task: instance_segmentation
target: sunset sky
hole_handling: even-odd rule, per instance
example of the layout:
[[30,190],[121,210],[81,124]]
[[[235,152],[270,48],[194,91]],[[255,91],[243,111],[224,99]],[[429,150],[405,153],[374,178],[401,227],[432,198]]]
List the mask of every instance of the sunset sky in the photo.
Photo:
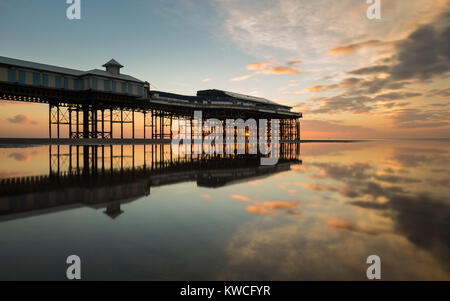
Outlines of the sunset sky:
[[[340,138],[450,137],[450,0],[437,0],[381,1],[381,20],[368,20],[366,0],[255,0],[251,1],[217,0],[149,0],[93,1],[81,0],[82,20],[67,20],[66,15],[67,1],[0,0],[0,56],[4,56],[84,70],[99,68],[112,57],[125,66],[122,72],[150,82],[153,89],[194,95],[197,90],[215,88],[267,98],[294,107],[295,111],[303,112],[302,135],[303,139]],[[46,137],[48,133],[48,109],[46,105],[15,103],[0,101],[0,137]]]

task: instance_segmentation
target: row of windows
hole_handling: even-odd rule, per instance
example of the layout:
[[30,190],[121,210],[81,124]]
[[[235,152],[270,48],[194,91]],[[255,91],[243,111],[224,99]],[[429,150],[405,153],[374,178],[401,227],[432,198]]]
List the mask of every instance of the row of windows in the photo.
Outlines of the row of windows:
[[[33,71],[32,76],[33,85],[41,85],[45,87],[49,87],[49,75],[45,74],[42,74],[42,79],[40,73],[34,72]],[[69,78],[59,76],[55,76],[55,87],[60,88],[69,89]],[[117,81],[103,80],[104,86],[104,91],[111,92],[117,92]],[[133,94],[133,84],[121,83],[121,88],[120,92],[124,93]],[[26,85],[26,72],[19,69],[18,74],[18,82]],[[16,75],[16,70],[8,69],[8,81],[13,82],[17,82]],[[84,80],[74,80],[74,90],[80,90],[84,89]],[[98,79],[94,78],[92,80],[92,89],[98,90]],[[143,96],[143,86],[137,86],[137,95]]]
[[[111,92],[118,92],[117,87],[117,82],[115,81],[107,80],[103,80],[104,87],[104,91]],[[123,93],[133,94],[133,84],[121,83],[120,86],[120,92]],[[142,86],[137,86],[137,94],[141,96],[143,96],[143,90]],[[93,82],[93,89],[98,89],[98,81],[94,77]]]
[[[18,79],[16,79],[16,71],[8,68],[8,81],[13,82],[18,82],[26,85],[26,72],[21,70],[18,71]],[[32,74],[32,81],[33,85],[41,85],[45,87],[49,87],[49,75],[45,74],[42,74],[42,79],[40,73],[34,72]],[[59,76],[55,76],[55,88],[62,88],[69,89],[69,78]],[[74,80],[74,90],[83,89],[84,85],[82,80]]]

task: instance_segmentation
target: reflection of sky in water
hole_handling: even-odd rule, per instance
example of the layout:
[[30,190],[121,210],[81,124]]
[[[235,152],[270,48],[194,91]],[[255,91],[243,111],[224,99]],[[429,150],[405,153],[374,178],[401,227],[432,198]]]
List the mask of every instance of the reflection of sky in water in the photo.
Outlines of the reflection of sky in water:
[[[246,280],[331,280],[364,279],[367,255],[378,254],[382,261],[382,278],[407,280],[450,279],[450,194],[449,171],[450,159],[448,142],[410,142],[406,141],[341,144],[302,144],[301,149],[302,164],[291,164],[290,169],[283,169],[269,175],[237,181],[231,185],[215,188],[201,187],[194,181],[185,181],[170,185],[150,186],[150,195],[127,201],[121,205],[122,214],[113,220],[104,214],[105,206],[90,207],[80,204],[66,204],[57,211],[41,214],[36,211],[26,217],[5,212],[7,197],[3,194],[0,200],[0,209],[3,213],[0,225],[0,241],[2,248],[0,260],[0,279],[27,279],[32,278],[63,279],[65,272],[65,258],[72,253],[82,257],[82,272],[85,279],[118,279],[191,280],[203,279]],[[48,147],[0,149],[0,178],[49,174]],[[142,146],[136,146],[135,166],[143,164]],[[131,147],[125,147],[124,154],[129,154]],[[125,164],[130,164],[130,157],[125,157]],[[213,167],[204,172],[215,172]]]

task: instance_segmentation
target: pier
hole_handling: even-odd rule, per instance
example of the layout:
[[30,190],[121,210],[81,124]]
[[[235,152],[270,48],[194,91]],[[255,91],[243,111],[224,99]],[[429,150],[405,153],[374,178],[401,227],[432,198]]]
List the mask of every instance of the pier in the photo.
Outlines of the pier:
[[[84,71],[9,58],[0,56],[0,100],[40,103],[48,105],[48,139],[62,139],[63,135],[73,140],[88,139],[124,139],[124,127],[131,127],[132,139],[136,140],[136,114],[142,114],[144,139],[161,140],[173,138],[172,124],[178,120],[193,120],[195,111],[201,111],[204,119],[216,118],[224,124],[227,119],[268,119],[267,138],[271,135],[270,119],[280,120],[280,140],[286,142],[300,141],[300,120],[302,113],[293,112],[291,107],[279,104],[267,99],[214,89],[198,91],[196,96],[191,96],[152,90],[149,83],[120,72],[122,65],[113,59],[104,64],[105,70],[95,69]],[[120,126],[118,133],[113,132],[116,124]]]

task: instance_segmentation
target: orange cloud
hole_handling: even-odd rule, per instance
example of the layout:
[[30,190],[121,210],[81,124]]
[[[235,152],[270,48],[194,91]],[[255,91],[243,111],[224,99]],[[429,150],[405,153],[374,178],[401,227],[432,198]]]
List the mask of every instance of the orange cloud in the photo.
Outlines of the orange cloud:
[[213,197],[209,194],[203,194],[202,197],[207,199],[211,199]]
[[307,91],[312,92],[317,92],[326,90],[339,88],[339,85],[337,84],[333,84],[329,85],[318,85],[307,88]]
[[205,78],[200,81],[202,82],[208,82],[212,80],[212,78]]
[[387,43],[379,40],[370,40],[364,42],[358,43],[342,46],[337,47],[328,51],[329,56],[330,55],[337,56],[341,56],[351,54],[357,51],[362,48],[380,46],[385,44]]
[[291,215],[299,215],[300,211],[297,209],[300,203],[292,201],[291,202],[285,201],[271,201],[269,202],[258,203],[255,205],[247,206],[246,209],[249,212],[254,214],[269,215],[275,215],[278,211],[282,210]]
[[363,233],[371,235],[376,235],[385,232],[385,230],[379,229],[369,229],[360,227],[354,224],[344,220],[334,219],[332,219],[327,222],[328,226],[333,227],[331,228],[341,229]]
[[349,222],[344,220],[332,219],[327,222],[328,226],[329,226],[333,228],[337,228],[351,230],[355,230],[356,228],[353,224]]
[[242,195],[238,195],[237,194],[230,196],[234,199],[243,201],[247,201],[251,200],[247,197]]
[[[346,78],[342,80],[339,84],[322,85],[318,85],[307,88],[306,90],[310,92],[318,92],[332,89],[343,88],[351,88],[353,87],[361,81],[361,79],[360,79],[352,77],[350,78]],[[319,100],[321,99],[313,99],[313,101]]]
[[272,67],[265,70],[264,69],[264,74],[272,74],[276,75],[289,74],[297,74],[301,72],[298,69],[290,67]]
[[267,61],[265,62],[255,62],[248,65],[246,67],[247,70],[261,70],[273,64],[272,63]]
[[272,211],[268,209],[261,206],[247,206],[246,209],[249,212],[253,214],[269,215],[272,214]]
[[253,75],[245,75],[237,77],[231,79],[231,81],[242,81],[247,79],[251,77]]
[[298,194],[298,191],[294,189],[290,189],[287,191],[290,196],[294,196]]
[[318,184],[303,184],[302,182],[302,186],[307,189],[317,191],[328,191],[329,189],[328,187]]
[[326,100],[326,97],[311,97],[307,98],[308,101],[312,101],[313,102]]
[[264,207],[266,207],[272,209],[289,209],[294,208],[299,206],[299,203],[297,202],[289,202],[277,201],[273,201],[271,202],[265,202],[263,203]]

